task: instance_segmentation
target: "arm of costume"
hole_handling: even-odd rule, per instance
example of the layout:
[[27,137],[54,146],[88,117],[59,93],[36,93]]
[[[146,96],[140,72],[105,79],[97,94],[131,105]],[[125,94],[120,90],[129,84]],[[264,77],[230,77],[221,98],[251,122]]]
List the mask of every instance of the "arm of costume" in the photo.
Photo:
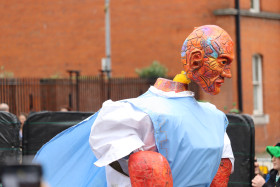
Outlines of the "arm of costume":
[[115,102],[108,100],[103,105],[92,127],[90,136],[89,141],[91,148],[98,160],[94,164],[99,167],[105,166],[128,155],[132,152],[140,148],[144,150],[149,150],[156,151],[155,142],[153,132],[153,127],[149,116],[145,113],[134,108],[131,104],[124,102],[119,101]]
[[132,107],[131,104],[119,101],[115,102],[109,100],[104,103],[95,122],[92,127],[89,140],[92,150],[98,159],[94,164],[100,167],[106,165],[106,177],[108,186],[131,186],[130,178],[120,173],[107,164],[109,164],[117,160],[124,173],[128,174],[128,158],[122,159],[131,153],[139,150],[137,149],[145,150],[156,151],[156,148],[153,131],[154,133],[152,122],[147,114]]
[[211,184],[211,187],[227,187],[229,179],[230,174],[233,173],[234,169],[234,158],[231,146],[230,140],[227,134],[228,133],[225,133],[224,138],[224,144],[222,157],[221,162],[219,166],[218,170]]
[[171,169],[168,162],[165,157],[161,154],[157,152],[147,151],[140,151],[132,154],[129,158],[128,166],[130,179],[132,187],[155,186],[173,187],[173,182]]
[[231,145],[231,142],[226,132],[225,131],[224,140],[224,145],[223,149],[222,158],[228,158],[231,162],[232,167],[231,172],[232,174],[234,171],[234,159],[235,161]]

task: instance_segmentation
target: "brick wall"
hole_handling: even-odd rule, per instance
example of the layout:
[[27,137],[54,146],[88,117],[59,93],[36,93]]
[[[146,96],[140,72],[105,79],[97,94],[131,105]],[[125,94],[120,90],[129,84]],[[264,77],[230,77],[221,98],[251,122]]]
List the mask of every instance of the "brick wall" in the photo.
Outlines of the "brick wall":
[[[83,75],[97,75],[101,67],[101,58],[105,56],[105,47],[104,4],[104,0],[89,1],[91,0],[59,0],[41,1],[31,0],[23,1],[18,0],[14,1],[5,1],[0,4],[0,15],[1,23],[0,30],[1,34],[0,41],[0,63],[5,66],[5,70],[13,72],[16,77],[24,77],[28,76],[37,77],[48,77],[56,75],[67,76],[66,71],[70,69],[80,70]],[[199,1],[194,4],[190,1],[175,0],[171,3],[167,0],[160,1],[138,0],[119,0],[117,1],[111,1],[111,22],[112,60],[113,76],[136,76],[135,72],[135,68],[141,68],[150,65],[152,61],[157,60],[168,67],[170,75],[174,75],[181,70],[180,59],[180,48],[187,35],[191,32],[194,26],[199,26],[205,24],[218,24],[223,27],[228,27],[226,22],[220,22],[212,13],[213,9],[232,7],[232,2],[206,1]]]
[[82,0],[78,1],[74,0],[57,0],[41,1],[31,0],[23,1],[17,0],[15,1],[3,1],[0,6],[1,22],[0,30],[1,34],[0,39],[0,63],[5,66],[5,70],[13,72],[16,77],[48,77],[59,74],[66,76],[67,69],[77,69],[88,74],[97,73],[97,66],[93,62],[98,60],[99,63],[101,58],[104,55],[104,28],[103,11],[104,7],[102,1],[98,1]]

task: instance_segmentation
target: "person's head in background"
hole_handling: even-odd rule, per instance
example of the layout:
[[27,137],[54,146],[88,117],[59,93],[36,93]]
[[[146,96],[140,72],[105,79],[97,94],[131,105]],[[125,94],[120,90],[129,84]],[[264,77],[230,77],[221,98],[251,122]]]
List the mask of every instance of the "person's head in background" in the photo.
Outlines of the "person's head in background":
[[23,113],[20,113],[19,117],[18,117],[21,124],[22,125],[23,125],[27,118],[27,114]]
[[66,106],[62,106],[62,108],[61,106],[59,111],[64,112],[71,111],[71,109],[70,108]]
[[268,146],[267,145],[266,150],[271,156],[272,157],[273,169],[277,170],[280,175],[280,142],[278,143],[274,146]]
[[2,111],[9,112],[9,108],[8,104],[4,103],[1,103],[0,106],[0,111]]

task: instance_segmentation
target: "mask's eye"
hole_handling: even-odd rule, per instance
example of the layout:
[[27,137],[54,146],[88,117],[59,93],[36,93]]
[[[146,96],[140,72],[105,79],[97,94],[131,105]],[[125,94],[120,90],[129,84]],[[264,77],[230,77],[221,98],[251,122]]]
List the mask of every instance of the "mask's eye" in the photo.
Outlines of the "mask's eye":
[[228,62],[228,60],[226,59],[221,59],[220,62],[221,64],[226,65]]

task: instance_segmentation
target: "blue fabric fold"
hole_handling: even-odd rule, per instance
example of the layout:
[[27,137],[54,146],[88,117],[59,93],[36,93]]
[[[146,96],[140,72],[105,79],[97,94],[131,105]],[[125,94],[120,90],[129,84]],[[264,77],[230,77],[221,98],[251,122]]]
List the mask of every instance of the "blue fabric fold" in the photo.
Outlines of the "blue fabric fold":
[[94,163],[97,160],[92,151],[89,144],[89,137],[92,125],[96,118],[99,113],[95,113],[95,114],[78,124],[74,126],[67,129],[56,136],[42,147],[37,153],[34,159],[34,162],[37,162],[43,166],[43,176],[45,181],[52,187],[67,187],[71,186],[88,187],[90,186],[95,187],[107,187],[105,169],[104,167],[100,168],[95,166]]

